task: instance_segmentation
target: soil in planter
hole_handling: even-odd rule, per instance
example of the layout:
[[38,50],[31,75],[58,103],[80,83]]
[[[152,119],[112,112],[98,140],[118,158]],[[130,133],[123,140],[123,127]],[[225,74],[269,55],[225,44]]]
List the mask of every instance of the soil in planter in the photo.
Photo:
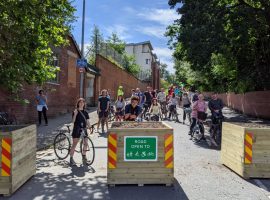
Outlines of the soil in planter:
[[245,123],[235,122],[232,124],[235,124],[243,127],[252,128],[270,128],[270,124],[266,124],[254,123]]
[[160,122],[146,122],[148,123],[140,122],[115,122],[113,123],[111,128],[169,128]]

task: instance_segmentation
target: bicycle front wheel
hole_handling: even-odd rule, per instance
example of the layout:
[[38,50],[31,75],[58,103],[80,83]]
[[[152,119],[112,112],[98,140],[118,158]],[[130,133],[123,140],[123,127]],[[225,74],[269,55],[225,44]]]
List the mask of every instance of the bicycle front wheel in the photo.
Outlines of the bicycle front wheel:
[[83,137],[85,138],[81,140],[80,146],[81,154],[86,156],[87,162],[87,164],[91,165],[94,161],[95,157],[95,149],[94,145],[92,141],[89,137]]
[[59,132],[61,133],[57,134],[54,140],[54,151],[58,159],[62,160],[68,157],[70,151],[71,145],[70,141],[66,134],[63,132]]

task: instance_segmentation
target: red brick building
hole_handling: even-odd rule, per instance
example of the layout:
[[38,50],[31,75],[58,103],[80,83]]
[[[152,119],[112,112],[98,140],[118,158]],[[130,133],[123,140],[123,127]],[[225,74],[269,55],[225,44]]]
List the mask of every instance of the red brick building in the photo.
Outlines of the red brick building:
[[[34,85],[24,85],[24,90],[20,92],[20,96],[25,99],[28,99],[30,103],[25,105],[15,101],[11,100],[11,93],[3,88],[0,88],[0,111],[5,111],[9,113],[13,113],[16,117],[19,123],[25,123],[37,121],[37,115],[35,98],[41,88],[44,90],[48,99],[48,110],[47,114],[49,118],[64,113],[70,112],[74,109],[76,100],[79,96],[80,86],[80,74],[79,70],[76,66],[76,60],[81,57],[81,53],[75,40],[72,35],[68,35],[69,45],[61,48],[57,48],[53,49],[54,53],[54,65],[60,67],[60,70],[57,74],[55,79],[49,81],[42,86]],[[98,76],[98,69],[92,66],[88,65],[87,72],[84,77],[84,96],[89,104],[93,104],[95,97],[95,84],[94,86],[96,74]]]

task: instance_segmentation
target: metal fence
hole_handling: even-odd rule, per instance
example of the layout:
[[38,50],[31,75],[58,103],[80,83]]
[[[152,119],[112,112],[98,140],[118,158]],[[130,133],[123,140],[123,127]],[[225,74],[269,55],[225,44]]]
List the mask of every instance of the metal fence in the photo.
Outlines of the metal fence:
[[[129,63],[124,59],[123,55],[120,54],[111,47],[106,43],[103,43],[99,45],[96,51],[97,51],[97,54],[99,54],[106,58],[116,65],[126,70]],[[139,73],[136,77],[137,78],[140,80],[144,81],[148,81],[151,80],[151,72],[145,71],[141,69]]]

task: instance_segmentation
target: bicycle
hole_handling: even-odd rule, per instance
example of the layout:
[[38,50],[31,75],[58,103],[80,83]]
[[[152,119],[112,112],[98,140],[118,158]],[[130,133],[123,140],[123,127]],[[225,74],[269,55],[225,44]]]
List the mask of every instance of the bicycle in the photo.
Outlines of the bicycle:
[[110,105],[108,113],[108,120],[110,121],[114,121],[115,119],[115,111],[114,106]]
[[[71,140],[72,142],[71,134],[70,125],[66,125],[66,126],[68,130],[59,130],[59,133],[55,136],[53,145],[54,147],[54,151],[56,155],[59,160],[63,160],[67,158],[70,152],[71,148]],[[81,132],[79,150],[75,149],[76,152],[79,153],[83,154],[83,151],[86,151],[86,157],[88,161],[88,163],[86,163],[90,165],[94,162],[95,156],[95,148],[93,143],[91,139],[87,136],[86,131],[85,129],[81,128]],[[94,130],[94,126],[92,125],[90,129],[91,133],[92,134]]]
[[221,144],[222,130],[222,124],[223,118],[222,114],[218,113],[220,114],[216,114],[212,115],[211,125],[210,128],[209,132],[210,134],[210,138],[213,139],[218,146]]
[[13,124],[17,125],[17,120],[15,116],[15,115],[8,114],[7,112],[0,112],[0,125],[11,125]]
[[197,118],[196,123],[191,132],[191,139],[195,139],[198,143],[199,142],[204,138],[204,130],[205,132],[203,122],[202,120],[198,120]]
[[161,117],[160,113],[159,115],[155,114],[152,114],[148,112],[147,114],[146,112],[146,116],[145,120],[148,121],[157,121],[155,122],[159,121],[159,120]]
[[146,115],[149,109],[151,104],[147,103],[144,103],[143,106],[142,118],[145,119],[146,119]]
[[161,120],[168,118],[167,117],[168,110],[167,109],[167,103],[166,102],[162,102],[160,103],[161,107]]
[[172,118],[172,121],[179,122],[177,110],[176,106],[170,105],[174,107],[172,108],[170,108],[170,114]]

